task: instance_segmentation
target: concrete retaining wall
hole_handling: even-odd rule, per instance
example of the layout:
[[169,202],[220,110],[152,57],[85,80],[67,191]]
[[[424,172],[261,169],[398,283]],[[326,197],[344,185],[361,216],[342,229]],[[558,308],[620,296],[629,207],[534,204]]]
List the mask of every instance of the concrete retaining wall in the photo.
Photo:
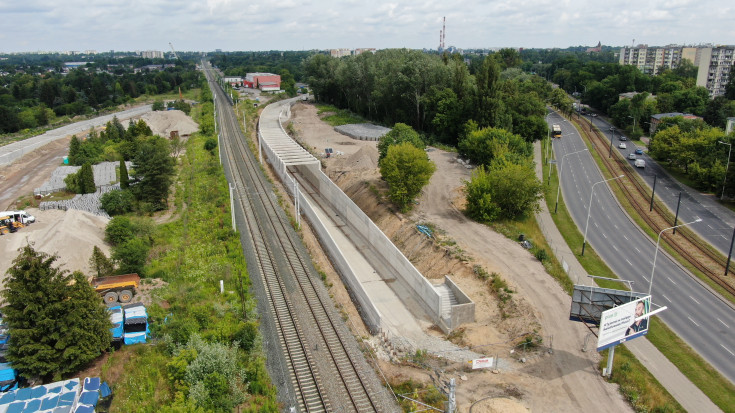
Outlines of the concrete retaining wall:
[[464,323],[470,323],[475,321],[475,304],[460,288],[449,276],[445,276],[445,285],[448,286],[453,293],[457,301],[457,304],[452,306],[452,308],[450,320],[445,320],[447,323],[449,328],[453,329]]
[[358,303],[358,308],[363,320],[372,334],[377,334],[383,330],[381,320],[382,320],[380,312],[374,305],[361,283],[357,282],[357,277],[349,263],[344,257],[339,247],[334,241],[327,231],[325,226],[321,221],[315,212],[312,206],[303,196],[303,192],[299,192],[299,200],[302,212],[310,222],[320,241],[322,246],[327,252],[333,264],[338,270],[342,277],[343,281],[347,284],[349,292]]
[[390,270],[392,274],[385,274],[393,277],[411,291],[419,304],[437,325],[442,325],[441,312],[441,296],[434,288],[382,231],[373,222],[346,194],[323,173],[315,168],[303,167],[298,167],[298,172],[317,188],[320,196],[328,202],[339,214],[342,219],[365,238],[367,242],[378,255],[384,258],[383,262]]

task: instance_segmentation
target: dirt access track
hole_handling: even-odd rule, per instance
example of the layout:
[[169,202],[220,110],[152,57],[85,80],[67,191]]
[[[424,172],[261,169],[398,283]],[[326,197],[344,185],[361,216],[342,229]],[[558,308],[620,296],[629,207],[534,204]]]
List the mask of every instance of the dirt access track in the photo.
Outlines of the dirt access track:
[[[410,379],[433,383],[441,387],[451,378],[456,378],[458,411],[475,413],[540,411],[547,412],[620,412],[633,411],[619,392],[617,385],[606,382],[598,370],[599,354],[581,351],[587,331],[582,325],[567,320],[571,299],[544,269],[539,261],[516,243],[482,225],[467,219],[461,211],[463,200],[463,181],[470,179],[470,171],[456,161],[456,154],[434,149],[427,152],[437,169],[411,213],[405,216],[393,210],[383,195],[387,189],[378,172],[376,142],[358,141],[335,132],[332,127],[320,120],[314,105],[298,102],[292,109],[292,122],[299,142],[315,155],[322,154],[326,146],[344,154],[322,160],[327,174],[361,207],[427,278],[434,279],[449,274],[476,303],[476,322],[462,326],[450,337],[452,341],[502,361],[499,371],[471,370],[466,363],[450,363],[445,360],[427,361],[423,368],[382,360],[379,365],[388,378],[398,382]],[[356,335],[366,337],[359,316],[340,280],[319,248],[316,239],[306,230],[304,237],[314,255],[315,262],[327,273],[332,295],[356,327]],[[501,305],[483,280],[473,272],[473,266],[480,266],[488,273],[498,273],[515,292],[509,303]],[[533,331],[544,340],[538,349],[523,352],[514,347],[514,337]],[[416,231],[415,224],[427,224],[435,228],[435,241]],[[427,333],[439,336],[440,332],[430,328]],[[374,337],[370,342],[377,348]]]

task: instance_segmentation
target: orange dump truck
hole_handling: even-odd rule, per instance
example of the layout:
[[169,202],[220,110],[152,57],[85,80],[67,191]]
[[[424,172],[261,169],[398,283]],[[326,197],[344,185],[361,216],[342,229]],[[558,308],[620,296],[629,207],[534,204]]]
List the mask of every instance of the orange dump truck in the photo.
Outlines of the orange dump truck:
[[102,298],[105,303],[109,305],[117,303],[127,303],[131,301],[136,290],[139,286],[140,282],[140,278],[138,274],[129,274],[93,278],[91,284]]

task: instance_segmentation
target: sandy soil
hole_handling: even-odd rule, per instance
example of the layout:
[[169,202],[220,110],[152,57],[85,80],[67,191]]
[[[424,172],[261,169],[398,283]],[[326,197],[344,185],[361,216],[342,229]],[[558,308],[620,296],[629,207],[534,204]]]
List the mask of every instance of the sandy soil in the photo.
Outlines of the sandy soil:
[[[594,352],[581,352],[586,331],[579,324],[568,321],[570,298],[546,272],[540,262],[515,242],[465,218],[461,212],[463,180],[468,180],[471,172],[456,162],[456,154],[433,149],[428,154],[437,165],[437,171],[410,215],[404,216],[394,211],[379,193],[384,193],[386,186],[378,177],[376,143],[353,140],[334,131],[332,127],[319,120],[314,106],[298,102],[292,110],[297,139],[317,156],[328,145],[345,155],[322,160],[326,173],[370,216],[427,278],[436,280],[448,273],[476,303],[476,322],[462,327],[451,337],[453,342],[508,361],[500,371],[472,371],[462,365],[428,363],[432,367],[421,369],[380,361],[381,370],[392,380],[401,381],[409,378],[441,385],[453,377],[457,382],[457,400],[460,412],[475,412],[566,411],[602,411],[619,412],[631,410],[615,386],[603,381],[596,367],[599,356]],[[501,305],[485,284],[471,269],[477,264],[489,273],[496,272],[517,292],[509,304]],[[327,272],[333,297],[356,325],[359,318],[336,273],[330,268]],[[523,333],[535,331],[543,340],[542,348],[526,352],[513,350],[514,338]],[[429,224],[437,229],[433,242],[415,230],[415,223]],[[317,253],[315,260],[325,268],[330,263]],[[310,235],[306,239],[312,250],[318,249]],[[440,335],[436,330],[429,330],[429,334]]]
[[[38,219],[35,223],[14,233],[0,236],[0,278],[4,278],[7,270],[17,255],[17,249],[31,241],[37,250],[52,254],[58,254],[59,258],[56,262],[61,268],[71,271],[80,270],[88,275],[92,274],[88,262],[95,245],[101,248],[109,258],[110,250],[104,241],[104,229],[107,223],[106,219],[83,212],[71,210],[66,212],[55,210],[43,211],[33,208],[25,208]],[[9,166],[0,167],[0,210],[19,208],[18,198],[32,196],[34,189],[40,187],[62,163],[63,157],[67,155],[71,135],[48,144],[28,154]],[[170,130],[178,130],[181,135],[191,133],[197,129],[196,123],[181,111],[173,110],[148,113],[143,117],[156,135],[167,136]]]

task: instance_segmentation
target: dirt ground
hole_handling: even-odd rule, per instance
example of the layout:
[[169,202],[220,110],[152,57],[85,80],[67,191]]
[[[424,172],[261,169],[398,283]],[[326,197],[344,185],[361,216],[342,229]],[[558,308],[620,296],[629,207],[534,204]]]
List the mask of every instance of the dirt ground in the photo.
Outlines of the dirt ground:
[[[505,361],[500,370],[470,370],[467,366],[432,361],[422,368],[380,361],[381,370],[390,380],[398,382],[410,379],[442,385],[451,378],[456,378],[458,411],[475,413],[538,411],[632,411],[614,386],[601,378],[596,366],[600,356],[595,352],[582,352],[586,330],[577,323],[568,321],[570,298],[546,272],[540,262],[515,242],[466,218],[461,211],[463,201],[462,182],[470,178],[470,171],[456,161],[456,154],[434,149],[428,151],[429,156],[438,168],[409,216],[394,211],[381,194],[387,189],[378,172],[376,142],[356,141],[334,131],[332,127],[320,120],[314,105],[297,103],[292,110],[292,118],[298,141],[317,156],[328,146],[345,154],[322,160],[326,172],[373,220],[428,279],[437,279],[449,274],[476,303],[476,322],[462,326],[449,338],[457,344]],[[327,258],[320,253],[314,237],[307,233],[305,239],[315,253],[315,261],[327,273],[332,295],[354,325],[360,325],[355,334],[366,337],[357,312]],[[478,265],[488,273],[498,273],[516,293],[508,304],[500,305],[496,297],[472,269]],[[535,333],[544,341],[536,349],[524,351],[514,346],[516,337],[525,333]],[[433,241],[415,229],[415,224],[425,224],[435,229]],[[431,335],[442,335],[437,330],[428,330]]]
[[[37,218],[35,223],[12,234],[0,236],[0,280],[4,279],[7,269],[12,265],[12,261],[17,255],[17,249],[30,241],[38,251],[60,255],[56,264],[69,271],[79,270],[88,275],[92,274],[88,261],[95,245],[101,248],[109,258],[110,248],[104,241],[104,229],[107,224],[107,219],[80,211],[70,210],[65,212],[57,210],[42,211],[34,207],[25,209]],[[34,189],[41,186],[58,166],[62,165],[63,157],[67,155],[71,135],[50,143],[26,155],[11,165],[0,167],[0,210],[10,210],[22,208],[22,204],[17,200],[32,196]],[[171,130],[178,130],[181,135],[187,135],[196,130],[197,124],[180,110],[151,112],[143,117],[154,133],[166,137]]]

